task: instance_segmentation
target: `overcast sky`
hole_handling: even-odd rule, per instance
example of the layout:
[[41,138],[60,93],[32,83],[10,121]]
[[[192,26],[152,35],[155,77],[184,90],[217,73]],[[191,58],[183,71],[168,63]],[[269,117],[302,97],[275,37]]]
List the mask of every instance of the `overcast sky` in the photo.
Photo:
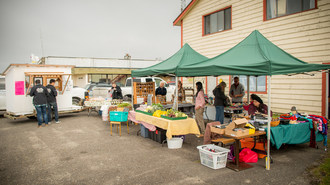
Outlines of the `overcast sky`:
[[94,57],[109,58],[123,58],[127,52],[135,59],[153,59],[158,58],[165,59],[175,53],[180,47],[180,27],[173,26],[173,22],[180,13],[181,4],[179,0],[0,0],[0,74],[10,63],[29,63],[31,52],[39,57],[46,56]]

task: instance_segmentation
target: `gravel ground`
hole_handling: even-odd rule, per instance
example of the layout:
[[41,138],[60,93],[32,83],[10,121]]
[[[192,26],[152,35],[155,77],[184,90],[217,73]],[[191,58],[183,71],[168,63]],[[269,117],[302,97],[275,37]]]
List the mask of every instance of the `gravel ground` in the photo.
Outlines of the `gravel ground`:
[[54,123],[47,127],[37,128],[37,121],[26,119],[13,121],[6,118],[0,118],[0,184],[123,184],[244,184],[309,184],[309,179],[305,172],[307,167],[314,165],[324,151],[322,146],[321,149],[309,148],[307,144],[285,146],[278,150],[272,149],[272,156],[274,160],[270,171],[265,170],[265,159],[259,159],[258,163],[251,164],[255,167],[240,172],[236,172],[226,168],[214,170],[200,164],[197,146],[202,144],[203,140],[193,135],[188,135],[181,149],[171,150],[152,140],[136,136],[140,126],[130,125],[130,133],[128,135],[124,126],[120,137],[115,131],[111,137],[109,123],[102,121],[100,116],[94,113],[88,118],[87,111],[60,117],[61,124]]

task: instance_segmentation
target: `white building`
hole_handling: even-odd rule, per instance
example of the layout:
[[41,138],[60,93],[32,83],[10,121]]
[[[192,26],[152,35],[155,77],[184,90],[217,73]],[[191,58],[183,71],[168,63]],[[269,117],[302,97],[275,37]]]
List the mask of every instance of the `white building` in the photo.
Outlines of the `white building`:
[[130,56],[124,58],[126,59],[106,58],[97,58],[75,57],[58,57],[50,56],[48,57],[44,57],[40,60],[39,64],[64,65],[73,65],[76,67],[72,69],[72,75],[74,86],[84,87],[88,83],[93,82],[97,83],[101,82],[105,83],[109,83],[114,81],[123,85],[127,77],[130,77],[131,71],[136,69],[148,67],[156,64],[162,61],[158,60],[131,59],[130,60]]

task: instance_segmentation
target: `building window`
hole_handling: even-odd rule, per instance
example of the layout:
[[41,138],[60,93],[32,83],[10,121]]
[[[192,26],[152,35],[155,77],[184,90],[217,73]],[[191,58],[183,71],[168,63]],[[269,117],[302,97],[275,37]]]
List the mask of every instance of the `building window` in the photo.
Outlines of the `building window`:
[[231,7],[227,7],[229,8],[222,9],[212,13],[203,16],[203,20],[204,26],[203,35],[207,35],[212,33],[219,32],[225,30],[231,29]]
[[[265,93],[266,91],[266,76],[257,76],[259,77],[254,76],[250,76],[250,92],[253,93]],[[247,76],[243,75],[240,75],[239,77],[239,81],[244,87],[246,91],[247,89]],[[231,84],[233,84],[233,81],[235,76],[231,76]]]
[[266,2],[266,19],[268,20],[274,18],[292,14],[308,10],[316,8],[316,0],[265,0]]

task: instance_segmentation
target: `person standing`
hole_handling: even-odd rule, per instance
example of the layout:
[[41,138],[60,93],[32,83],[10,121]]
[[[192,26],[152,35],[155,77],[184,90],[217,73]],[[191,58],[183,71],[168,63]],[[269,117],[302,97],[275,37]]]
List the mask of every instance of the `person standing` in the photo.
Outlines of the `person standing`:
[[33,105],[34,105],[37,112],[38,126],[39,129],[41,127],[43,122],[45,122],[45,126],[48,126],[48,120],[46,108],[47,108],[47,96],[49,96],[48,92],[46,87],[45,87],[40,84],[40,80],[36,80],[35,83],[36,85],[33,87],[32,88],[30,92],[30,96],[33,97]]
[[123,99],[122,92],[121,88],[114,82],[113,81],[111,90],[112,92],[112,99]]
[[156,90],[155,95],[157,96],[158,95],[165,96],[167,93],[167,91],[165,87],[164,88],[164,83],[165,82],[161,81],[159,86]]
[[224,101],[229,97],[225,96],[225,90],[226,84],[225,82],[221,82],[213,91],[213,94],[215,97],[214,105],[216,109],[216,116],[215,121],[219,121],[222,124],[224,124]]
[[205,127],[203,115],[204,111],[205,103],[204,95],[202,83],[201,82],[197,82],[196,85],[197,93],[196,93],[195,110],[195,119],[200,128],[201,134],[204,135],[205,131]]
[[237,77],[234,77],[234,82],[231,86],[230,88],[229,95],[232,99],[232,103],[241,103],[243,102],[243,98],[245,94],[244,86],[243,85],[239,83],[239,77],[235,76]]
[[[178,90],[178,102],[181,103],[179,102],[184,102],[185,100],[185,90],[183,89],[183,85],[181,81],[179,79],[178,81],[178,88],[177,86]],[[175,88],[174,94],[172,96],[172,102],[174,102],[175,94],[176,90]]]
[[56,88],[54,87],[55,83],[55,80],[53,79],[51,79],[49,85],[46,86],[47,90],[49,94],[47,101],[47,105],[48,109],[47,113],[48,119],[49,124],[51,124],[52,116],[51,117],[52,109],[53,109],[55,117],[55,121],[56,123],[60,123],[58,113],[58,109],[56,100],[57,92]]

